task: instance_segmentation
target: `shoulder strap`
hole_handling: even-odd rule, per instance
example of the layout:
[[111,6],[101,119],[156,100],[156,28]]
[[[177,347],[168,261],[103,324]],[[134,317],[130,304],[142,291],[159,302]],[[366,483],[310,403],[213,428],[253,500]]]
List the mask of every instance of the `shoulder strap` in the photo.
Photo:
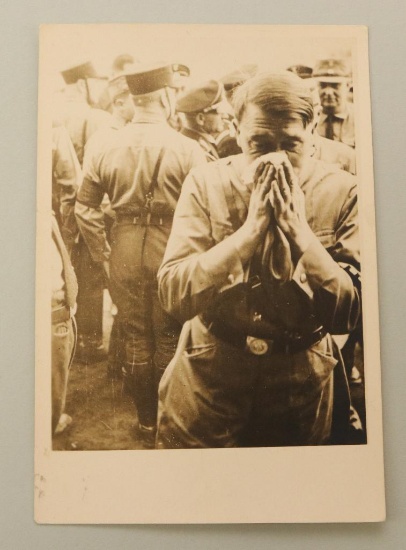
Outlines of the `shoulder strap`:
[[150,205],[149,204],[153,199],[156,186],[157,186],[158,176],[160,168],[164,154],[164,148],[161,148],[158,157],[154,170],[148,190],[145,196],[146,200],[146,205]]

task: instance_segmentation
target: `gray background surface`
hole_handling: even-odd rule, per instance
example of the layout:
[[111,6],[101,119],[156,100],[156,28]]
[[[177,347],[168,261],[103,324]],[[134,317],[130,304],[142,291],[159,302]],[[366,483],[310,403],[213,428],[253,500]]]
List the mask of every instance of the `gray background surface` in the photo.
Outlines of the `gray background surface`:
[[[405,431],[406,371],[404,347],[405,334],[406,258],[404,242],[406,231],[404,211],[406,204],[406,148],[404,127],[406,122],[405,20],[406,12],[404,0],[341,0],[337,2],[326,0],[284,0],[279,2],[262,0],[148,1],[71,0],[65,3],[43,0],[39,2],[3,2],[0,41],[2,129],[0,135],[1,175],[1,264],[0,345],[1,354],[0,445],[0,549],[88,549],[118,548],[155,549],[243,549],[248,548],[307,549],[321,548],[353,550],[400,549],[406,548],[405,509]],[[383,524],[311,525],[137,526],[38,526],[33,520],[34,310],[36,145],[38,26],[42,23],[126,23],[137,22],[283,24],[360,24],[370,26],[370,58],[379,271],[381,341],[383,382],[385,459],[388,520]]]

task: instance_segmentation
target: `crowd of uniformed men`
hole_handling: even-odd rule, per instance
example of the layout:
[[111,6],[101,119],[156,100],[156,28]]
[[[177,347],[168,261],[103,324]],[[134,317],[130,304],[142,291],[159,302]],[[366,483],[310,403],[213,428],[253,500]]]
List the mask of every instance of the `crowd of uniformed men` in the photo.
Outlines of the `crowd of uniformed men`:
[[[52,433],[61,432],[69,419],[64,412],[69,369],[72,359],[89,363],[108,359],[108,376],[121,376],[134,401],[137,426],[135,434],[146,448],[178,448],[339,444],[353,441],[352,431],[362,431],[348,388],[361,380],[354,366],[354,342],[361,339],[361,295],[358,232],[354,118],[351,97],[351,74],[343,59],[323,59],[313,68],[297,65],[279,73],[258,72],[256,65],[245,65],[219,79],[190,86],[188,66],[173,63],[142,66],[127,54],[115,58],[110,79],[100,78],[90,61],[61,71],[65,83],[54,118],[52,168]],[[103,347],[103,296],[106,285],[116,310],[108,351]]]

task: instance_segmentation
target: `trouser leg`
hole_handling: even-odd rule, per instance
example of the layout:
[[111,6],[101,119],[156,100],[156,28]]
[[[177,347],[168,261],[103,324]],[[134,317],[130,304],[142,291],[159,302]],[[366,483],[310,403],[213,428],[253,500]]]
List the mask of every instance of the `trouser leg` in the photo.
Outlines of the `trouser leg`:
[[113,322],[110,337],[108,356],[108,372],[112,377],[119,378],[122,376],[122,372],[126,361],[125,348],[125,343],[123,336],[120,320],[118,315],[113,316]]
[[77,277],[78,283],[77,309],[76,318],[78,327],[79,347],[78,351],[82,351],[85,359],[87,354],[90,356],[101,352],[103,348],[103,294],[105,282],[103,268],[101,264],[93,261],[87,246],[81,236],[72,254],[72,259]]
[[117,226],[113,231],[110,278],[112,298],[117,307],[125,350],[125,383],[132,395],[140,424],[147,426],[154,427],[156,422],[157,402],[153,359],[155,350],[152,326],[152,285],[147,281],[140,264],[139,251],[142,245],[143,237],[142,229],[137,226]]
[[149,428],[155,428],[157,415],[157,397],[155,379],[155,370],[152,362],[139,363],[127,364],[125,368],[129,386],[131,391],[135,406],[137,411],[139,424],[144,427]]
[[75,335],[72,318],[70,320],[52,325],[52,335],[51,354],[52,366],[51,364],[52,388],[51,394],[52,402],[52,434],[54,432],[61,415],[64,411],[66,399],[67,386],[69,369],[75,344]]

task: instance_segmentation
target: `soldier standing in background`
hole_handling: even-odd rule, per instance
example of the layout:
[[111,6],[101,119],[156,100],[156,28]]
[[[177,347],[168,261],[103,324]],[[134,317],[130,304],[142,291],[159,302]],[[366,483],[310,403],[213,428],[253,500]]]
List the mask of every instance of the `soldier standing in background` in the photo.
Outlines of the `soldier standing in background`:
[[234,91],[247,80],[256,74],[258,70],[258,66],[255,64],[248,64],[242,66],[220,78],[219,81],[223,84],[227,100],[231,107],[232,114],[226,122],[226,127],[222,133],[218,135],[216,140],[218,153],[220,158],[224,158],[231,155],[240,154],[242,151],[237,142],[237,129],[235,117],[232,108],[232,98]]
[[325,138],[341,142],[351,147],[355,148],[355,139],[354,116],[353,104],[348,101],[351,78],[351,74],[344,60],[332,58],[319,61],[316,65],[313,71],[313,76],[318,82],[320,99],[323,112],[320,118],[318,128],[318,132]]
[[216,139],[225,128],[225,120],[228,118],[230,110],[226,104],[223,85],[215,80],[210,80],[188,90],[178,98],[176,105],[176,110],[180,113],[184,113],[184,122],[181,133],[185,136],[196,141],[205,153],[207,161],[217,160],[220,158],[218,152]]
[[[138,414],[137,436],[141,438],[146,447],[154,447],[157,409],[157,389],[159,381],[176,348],[180,325],[162,309],[158,299],[156,275],[163,256],[171,229],[174,210],[185,178],[192,168],[205,162],[204,154],[196,144],[169,127],[168,120],[174,113],[175,101],[174,78],[179,71],[189,72],[185,66],[171,64],[157,66],[126,75],[127,84],[133,98],[135,114],[132,123],[119,130],[105,146],[94,154],[86,169],[82,186],[77,196],[76,215],[81,232],[85,235],[94,259],[101,265],[110,259],[110,286],[113,301],[117,306],[125,342],[126,360],[126,375]],[[104,220],[101,203],[106,192],[109,197],[112,209],[116,212],[116,222],[112,232],[111,250],[106,238]]]
[[[103,110],[93,107],[97,102],[101,91],[106,85],[105,79],[100,78],[90,61],[67,69],[61,72],[66,84],[65,97],[60,117],[70,136],[80,164],[83,165],[85,146],[91,136],[99,129],[109,127],[111,123],[111,115]],[[78,359],[84,362],[94,362],[104,359],[106,355],[103,344],[103,291],[105,284],[105,276],[100,266],[92,261],[88,248],[81,235],[73,250],[72,259],[78,280],[79,290],[77,301],[78,307],[76,316],[78,327],[78,340],[77,355]]]
[[[356,174],[356,159],[355,150],[349,145],[321,136],[318,131],[314,133],[315,151],[314,155],[316,159],[332,164],[337,165],[337,167],[354,175]],[[306,81],[309,86],[313,99],[314,113],[314,117],[313,126],[317,129],[322,115],[324,121],[323,110],[319,94],[319,87],[313,78],[313,73],[312,68],[302,65],[295,65],[288,68],[287,70],[297,75]]]
[[[107,89],[108,96],[111,107],[111,124],[109,127],[100,129],[93,134],[86,145],[83,167],[83,172],[86,173],[91,165],[93,158],[105,147],[108,142],[117,132],[121,128],[130,123],[134,115],[134,104],[127,83],[124,73],[116,76],[109,81]],[[107,371],[110,376],[117,378],[121,376],[123,366],[125,365],[125,352],[120,323],[116,307],[113,307],[113,322],[110,336],[108,354],[108,364]],[[108,196],[105,193],[102,203],[107,241],[111,244],[111,232],[115,219],[115,213],[111,206]],[[122,62],[128,60],[128,56],[123,56]],[[90,251],[92,250],[92,243],[88,244]],[[86,233],[84,237],[86,240]]]
[[80,165],[83,165],[84,149],[86,144],[91,135],[97,130],[110,124],[110,117],[109,113],[95,107],[99,99],[101,93],[107,84],[106,80],[98,75],[90,61],[85,63],[72,67],[61,72],[66,85],[64,93],[64,100],[60,114],[61,120],[69,134],[75,149]]

